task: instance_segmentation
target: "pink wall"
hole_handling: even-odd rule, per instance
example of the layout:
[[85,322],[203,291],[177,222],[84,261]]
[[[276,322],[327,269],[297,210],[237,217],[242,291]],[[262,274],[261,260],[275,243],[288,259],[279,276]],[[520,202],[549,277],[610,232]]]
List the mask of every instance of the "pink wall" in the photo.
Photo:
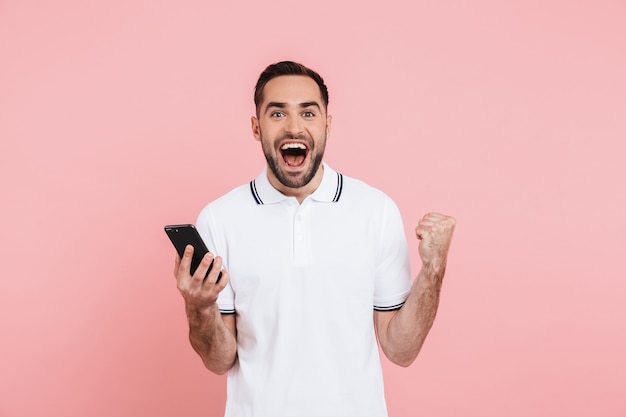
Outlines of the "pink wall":
[[622,1],[392,1],[369,3],[262,1],[26,1],[0,1],[0,164],[3,274],[0,289],[0,416],[221,416],[225,394],[224,379],[206,371],[187,343],[184,310],[171,273],[174,254],[161,228],[168,222],[193,222],[201,206],[234,186],[253,178],[264,165],[260,150],[250,133],[251,93],[258,72],[267,64],[284,58],[299,60],[321,71],[330,86],[334,128],[326,158],[335,169],[366,180],[390,193],[403,211],[416,269],[420,265],[412,230],[421,214],[434,209],[457,216],[458,224],[438,319],[418,361],[407,370],[384,364],[391,416],[626,416],[626,168],[626,4]]

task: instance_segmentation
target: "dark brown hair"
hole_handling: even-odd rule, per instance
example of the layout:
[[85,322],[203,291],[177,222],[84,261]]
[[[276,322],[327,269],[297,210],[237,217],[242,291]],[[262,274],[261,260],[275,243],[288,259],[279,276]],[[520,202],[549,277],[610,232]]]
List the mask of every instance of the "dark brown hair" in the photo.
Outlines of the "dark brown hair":
[[298,75],[307,76],[314,80],[319,87],[324,106],[327,107],[329,102],[328,91],[323,79],[317,72],[301,64],[290,61],[283,61],[269,65],[260,75],[255,87],[254,96],[254,102],[258,113],[258,109],[263,99],[263,91],[265,86],[270,80],[279,76],[288,75]]

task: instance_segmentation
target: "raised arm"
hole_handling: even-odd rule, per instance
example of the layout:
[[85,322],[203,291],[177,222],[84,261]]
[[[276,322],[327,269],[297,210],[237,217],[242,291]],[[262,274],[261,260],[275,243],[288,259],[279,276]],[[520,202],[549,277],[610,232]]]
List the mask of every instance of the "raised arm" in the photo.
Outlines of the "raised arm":
[[[189,326],[189,338],[192,346],[202,359],[207,369],[217,374],[224,374],[233,366],[237,359],[236,330],[235,314],[222,315],[216,303],[219,292],[225,288],[229,280],[229,273],[222,268],[222,260],[219,256],[215,258],[213,268],[205,280],[204,277],[213,260],[213,254],[207,253],[192,277],[190,273],[190,269],[193,247],[188,245],[182,258],[176,257],[174,273],[178,288],[185,301],[185,305]],[[220,281],[216,282],[221,271],[222,275]]]
[[380,345],[386,356],[393,362],[402,366],[409,366],[416,358],[434,322],[439,303],[439,299],[442,282],[445,272],[448,252],[456,221],[451,217],[435,213],[429,213],[420,220],[416,229],[417,238],[420,239],[419,248],[419,253],[422,260],[422,268],[412,285],[407,299],[402,307],[398,310],[386,312],[374,311],[374,319]]

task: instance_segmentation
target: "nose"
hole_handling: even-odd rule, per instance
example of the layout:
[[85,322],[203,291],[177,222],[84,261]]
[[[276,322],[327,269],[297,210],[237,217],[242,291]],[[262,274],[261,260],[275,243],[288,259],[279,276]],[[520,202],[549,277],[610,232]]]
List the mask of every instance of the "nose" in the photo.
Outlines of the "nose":
[[301,121],[298,117],[289,117],[286,124],[285,125],[285,129],[286,133],[296,136],[302,133],[303,129]]

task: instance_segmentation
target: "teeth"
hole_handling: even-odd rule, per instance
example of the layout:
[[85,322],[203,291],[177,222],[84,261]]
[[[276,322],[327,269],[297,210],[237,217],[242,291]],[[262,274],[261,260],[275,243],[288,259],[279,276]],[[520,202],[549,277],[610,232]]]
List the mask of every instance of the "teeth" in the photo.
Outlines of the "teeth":
[[305,150],[306,148],[303,144],[299,143],[286,143],[288,144],[284,144],[281,148],[281,150],[294,149],[298,149]]

